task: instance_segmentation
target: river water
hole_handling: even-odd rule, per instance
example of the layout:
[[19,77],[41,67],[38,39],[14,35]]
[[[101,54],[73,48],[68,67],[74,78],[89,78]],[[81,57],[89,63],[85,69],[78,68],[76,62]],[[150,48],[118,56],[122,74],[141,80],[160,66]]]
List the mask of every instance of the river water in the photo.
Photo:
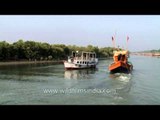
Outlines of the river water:
[[130,56],[129,60],[133,63],[134,69],[131,74],[119,74],[121,73],[114,74],[110,74],[108,70],[108,64],[112,63],[112,59],[100,60],[97,69],[77,70],[64,70],[63,64],[55,65],[50,63],[44,64],[16,65],[4,66],[0,66],[0,104],[3,105],[159,105],[160,103],[160,58],[153,57],[137,56]]

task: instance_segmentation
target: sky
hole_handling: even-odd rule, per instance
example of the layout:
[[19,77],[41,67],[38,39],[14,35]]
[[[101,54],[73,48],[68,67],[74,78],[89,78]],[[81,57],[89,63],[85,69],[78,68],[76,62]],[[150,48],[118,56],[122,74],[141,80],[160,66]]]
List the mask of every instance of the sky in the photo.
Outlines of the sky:
[[[115,40],[116,46],[119,46],[123,48],[127,48],[131,51],[136,52],[134,51],[139,51],[155,49],[160,49],[160,15],[0,15],[0,41],[7,41],[8,43],[12,43],[18,41],[19,39],[23,39],[25,41],[29,40],[33,40],[39,42],[46,42],[50,44],[62,44],[71,45],[84,46],[91,45],[101,47],[113,47],[112,40],[112,36],[115,36]],[[127,45],[127,36],[129,36],[129,40]]]

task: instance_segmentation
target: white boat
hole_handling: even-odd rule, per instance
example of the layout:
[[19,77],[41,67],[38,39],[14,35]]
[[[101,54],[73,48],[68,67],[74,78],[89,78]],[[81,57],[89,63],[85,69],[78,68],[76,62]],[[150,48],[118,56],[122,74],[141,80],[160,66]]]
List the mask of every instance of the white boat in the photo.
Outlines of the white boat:
[[72,55],[68,57],[68,60],[66,61],[64,61],[64,65],[65,69],[77,69],[92,68],[96,68],[96,66],[98,63],[98,58],[96,58],[96,53],[94,52],[86,52],[82,51],[81,53],[77,51],[76,52],[72,51]]

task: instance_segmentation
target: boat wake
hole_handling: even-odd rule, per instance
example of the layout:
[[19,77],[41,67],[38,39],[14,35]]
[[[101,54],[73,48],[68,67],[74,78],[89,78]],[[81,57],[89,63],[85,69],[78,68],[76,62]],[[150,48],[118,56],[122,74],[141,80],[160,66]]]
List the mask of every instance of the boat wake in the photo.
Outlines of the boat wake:
[[122,82],[126,82],[125,83],[130,81],[131,77],[131,74],[117,73],[115,75],[114,73],[114,77],[117,81],[118,80]]
[[129,82],[129,81],[131,78],[131,76],[127,76],[121,75],[117,78],[121,81],[124,82]]

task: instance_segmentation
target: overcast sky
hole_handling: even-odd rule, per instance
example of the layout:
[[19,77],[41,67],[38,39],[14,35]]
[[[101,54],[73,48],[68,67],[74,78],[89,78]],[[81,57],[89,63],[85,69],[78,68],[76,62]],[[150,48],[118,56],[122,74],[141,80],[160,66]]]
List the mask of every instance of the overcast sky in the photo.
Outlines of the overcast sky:
[[86,46],[90,44],[94,46],[105,47],[112,46],[112,36],[116,34],[116,45],[122,47],[126,48],[126,39],[129,35],[128,49],[132,51],[137,51],[155,49],[160,49],[160,15],[0,15],[0,41],[4,40],[10,43],[16,42],[20,39],[27,40],[32,40],[42,42],[46,42],[52,44],[64,44],[69,45]]

